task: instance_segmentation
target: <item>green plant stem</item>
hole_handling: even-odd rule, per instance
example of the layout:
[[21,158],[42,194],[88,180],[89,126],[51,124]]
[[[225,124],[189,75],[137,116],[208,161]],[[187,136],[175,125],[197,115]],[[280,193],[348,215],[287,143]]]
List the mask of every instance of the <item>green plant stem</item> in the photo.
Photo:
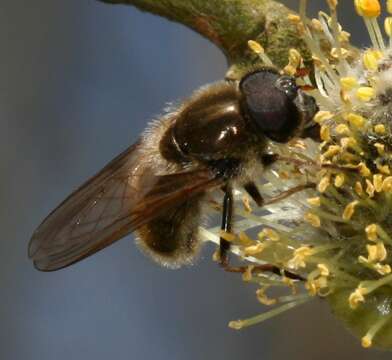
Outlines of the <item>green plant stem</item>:
[[273,0],[98,0],[106,3],[131,5],[143,10],[182,24],[194,30],[210,40],[223,51],[230,67],[228,74],[228,78],[237,78],[242,68],[261,61],[258,56],[248,49],[247,40],[255,40],[261,43],[268,55],[278,67],[284,67],[288,61],[288,50],[293,47],[300,51],[306,62],[310,61],[310,55],[305,44],[298,34],[297,27],[288,19],[288,15],[293,12],[283,5]]

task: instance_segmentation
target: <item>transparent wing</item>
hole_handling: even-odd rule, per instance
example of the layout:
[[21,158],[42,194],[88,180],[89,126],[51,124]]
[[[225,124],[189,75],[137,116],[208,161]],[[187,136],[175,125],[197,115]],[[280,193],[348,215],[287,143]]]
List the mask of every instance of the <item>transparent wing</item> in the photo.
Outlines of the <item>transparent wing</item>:
[[72,194],[53,211],[42,223],[34,233],[29,245],[29,256],[34,262],[35,268],[45,271],[53,271],[70,265],[104,248],[160,215],[164,214],[165,210],[181,204],[185,199],[218,186],[222,185],[223,181],[207,169],[202,169],[170,175],[157,176],[144,164],[137,143],[129,148],[112,161],[101,171]]

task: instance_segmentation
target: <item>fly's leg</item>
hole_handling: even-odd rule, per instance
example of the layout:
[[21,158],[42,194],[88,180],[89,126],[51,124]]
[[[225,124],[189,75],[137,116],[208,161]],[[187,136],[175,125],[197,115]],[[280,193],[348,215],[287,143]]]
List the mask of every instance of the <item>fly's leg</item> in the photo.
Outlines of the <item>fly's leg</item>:
[[[231,187],[227,185],[222,188],[224,192],[222,217],[221,230],[225,232],[231,232],[232,228],[233,204],[233,195]],[[220,239],[219,256],[221,266],[225,268],[228,266],[229,260],[229,256],[228,252],[230,248],[230,243],[226,240],[221,237]]]

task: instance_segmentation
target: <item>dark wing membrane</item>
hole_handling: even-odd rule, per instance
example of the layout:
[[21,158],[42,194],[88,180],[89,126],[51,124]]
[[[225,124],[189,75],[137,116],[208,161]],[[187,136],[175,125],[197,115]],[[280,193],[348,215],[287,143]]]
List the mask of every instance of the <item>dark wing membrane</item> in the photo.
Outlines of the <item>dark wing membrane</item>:
[[170,175],[157,176],[144,164],[137,143],[125,151],[111,162],[99,173],[72,194],[45,219],[32,236],[29,246],[29,257],[32,258],[37,269],[45,271],[53,271],[70,265],[104,248],[157,217],[165,213],[168,208],[172,208],[182,203],[185,199],[213,188],[222,185],[223,181],[207,169],[202,169]]

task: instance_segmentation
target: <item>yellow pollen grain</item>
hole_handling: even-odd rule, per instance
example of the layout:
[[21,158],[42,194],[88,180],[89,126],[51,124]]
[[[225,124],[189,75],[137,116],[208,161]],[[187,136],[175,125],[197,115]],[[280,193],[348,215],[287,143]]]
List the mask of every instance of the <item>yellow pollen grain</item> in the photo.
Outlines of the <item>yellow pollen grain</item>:
[[366,69],[372,71],[376,71],[378,68],[378,63],[381,58],[382,58],[382,54],[381,51],[375,50],[366,50],[363,56],[363,63]]
[[367,179],[366,178],[367,189],[366,187],[366,192],[370,198],[373,198],[374,197],[375,189],[373,183],[371,182]]
[[343,220],[350,220],[354,214],[355,210],[355,208],[359,203],[359,201],[354,201],[350,203],[349,203],[345,208],[342,215]]
[[377,224],[369,224],[365,229],[366,234],[369,241],[373,241],[374,242],[378,240],[378,235]]
[[374,132],[380,135],[384,135],[386,132],[385,126],[382,124],[378,124],[374,126]]
[[360,115],[352,113],[350,113],[346,116],[346,120],[352,125],[358,128],[362,128],[363,127],[365,123],[365,119]]
[[383,175],[381,174],[375,174],[373,177],[373,181],[374,187],[376,192],[380,192],[382,191],[383,179]]
[[336,128],[336,132],[341,135],[349,135],[350,133],[349,127],[347,125],[343,124],[339,124]]
[[298,270],[300,268],[304,268],[306,267],[305,258],[311,255],[312,253],[312,249],[306,246],[302,246],[294,251],[294,255],[292,259],[289,260],[287,266],[292,269]]
[[380,16],[381,12],[381,8],[380,3],[378,0],[354,0],[355,7],[357,12],[360,16],[368,18],[372,18]]
[[371,87],[367,87],[363,86],[365,87],[361,87],[356,91],[356,95],[357,99],[363,102],[368,102],[375,97],[375,90]]
[[244,250],[244,255],[247,256],[251,256],[259,254],[266,248],[265,244],[259,243],[258,244],[245,247]]
[[392,191],[392,176],[389,176],[384,179],[382,187],[382,191],[388,193]]
[[329,111],[318,111],[314,117],[314,120],[315,122],[320,124],[327,120],[331,119],[333,116],[333,114]]
[[265,52],[264,49],[261,44],[256,41],[252,40],[249,40],[248,42],[248,46],[254,53],[259,54],[263,54]]
[[340,84],[342,89],[346,91],[350,91],[358,86],[358,82],[356,78],[354,77],[344,77],[340,79]]
[[392,17],[387,17],[384,22],[384,29],[386,33],[389,37],[392,37]]
[[335,179],[334,183],[335,187],[339,188],[343,186],[345,182],[345,175],[342,173],[338,174],[335,178]]
[[380,155],[384,155],[385,153],[385,145],[380,143],[375,143],[374,145],[377,150],[378,154]]
[[360,302],[364,302],[365,300],[364,296],[366,293],[366,289],[360,286],[358,286],[358,287],[355,291],[351,293],[348,300],[349,302],[349,304],[352,309],[356,309],[358,306]]
[[295,67],[299,67],[301,65],[302,61],[302,57],[300,53],[295,48],[291,48],[289,51],[289,60],[291,65]]
[[320,217],[312,213],[306,213],[304,216],[305,221],[306,221],[312,225],[312,226],[317,227],[317,228],[321,226],[321,222]]
[[330,178],[327,174],[327,176],[324,176],[320,181],[318,185],[318,191],[322,193],[324,193],[327,189],[330,184]]
[[321,201],[320,197],[312,197],[314,198],[309,198],[308,197],[307,202],[309,205],[318,207],[321,206]]
[[357,195],[362,196],[364,192],[363,189],[362,184],[358,181],[357,181],[354,186],[354,189],[357,194]]

